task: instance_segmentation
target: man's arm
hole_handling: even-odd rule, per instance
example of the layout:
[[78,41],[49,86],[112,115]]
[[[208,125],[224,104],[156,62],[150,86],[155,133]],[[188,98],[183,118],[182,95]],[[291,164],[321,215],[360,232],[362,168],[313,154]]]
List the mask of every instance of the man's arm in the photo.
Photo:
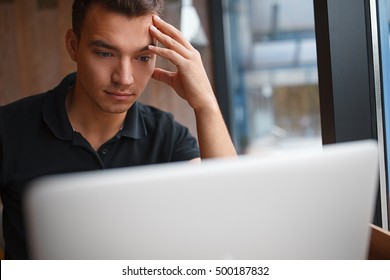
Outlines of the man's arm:
[[149,49],[156,54],[171,61],[177,68],[177,72],[171,72],[158,68],[156,68],[152,77],[169,85],[176,91],[178,95],[185,99],[194,110],[196,118],[198,138],[201,154],[201,158],[226,157],[236,156],[236,152],[222,115],[206,72],[204,68],[200,54],[183,36],[179,30],[155,16],[150,31],[151,36],[167,47],[149,46]]

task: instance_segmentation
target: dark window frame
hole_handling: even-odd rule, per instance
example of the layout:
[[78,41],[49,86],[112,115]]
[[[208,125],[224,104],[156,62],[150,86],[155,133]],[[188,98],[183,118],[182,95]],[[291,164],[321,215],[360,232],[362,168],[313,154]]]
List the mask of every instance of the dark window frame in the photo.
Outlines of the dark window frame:
[[[370,0],[314,0],[315,25],[317,46],[317,54],[319,82],[322,135],[324,144],[336,143],[368,139],[377,139],[380,146],[384,142],[381,134],[382,126],[378,126],[378,121],[382,124],[383,120],[377,107],[378,97],[378,89],[376,83],[378,79],[374,63],[375,59],[375,51],[374,47],[371,17],[371,5]],[[381,201],[388,198],[381,197],[380,187],[379,185],[375,212],[373,223],[383,227],[386,223],[382,214]],[[386,178],[380,183],[387,185],[387,173],[385,168],[380,171],[380,176]]]

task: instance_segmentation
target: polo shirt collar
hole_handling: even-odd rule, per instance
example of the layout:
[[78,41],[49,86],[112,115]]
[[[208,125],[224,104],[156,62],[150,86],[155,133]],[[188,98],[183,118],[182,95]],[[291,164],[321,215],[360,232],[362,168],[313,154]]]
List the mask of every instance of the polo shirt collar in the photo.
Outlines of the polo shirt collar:
[[43,118],[56,137],[62,140],[72,140],[73,136],[73,130],[67,115],[65,104],[66,99],[66,95],[70,86],[75,85],[76,75],[77,74],[73,73],[64,78],[60,84],[53,89],[47,92],[44,101],[42,110]]
[[[73,140],[73,130],[70,122],[68,118],[65,105],[68,89],[75,84],[76,78],[76,73],[72,73],[64,78],[60,84],[55,88],[47,92],[42,109],[43,119],[56,137],[62,140]],[[123,127],[120,133],[121,136],[137,139],[139,139],[147,135],[147,132],[145,123],[137,102],[135,102],[129,110],[128,110]]]
[[130,138],[139,139],[147,135],[147,131],[143,116],[141,113],[138,102],[135,102],[128,111],[125,120],[123,127],[121,131],[121,136],[129,137]]

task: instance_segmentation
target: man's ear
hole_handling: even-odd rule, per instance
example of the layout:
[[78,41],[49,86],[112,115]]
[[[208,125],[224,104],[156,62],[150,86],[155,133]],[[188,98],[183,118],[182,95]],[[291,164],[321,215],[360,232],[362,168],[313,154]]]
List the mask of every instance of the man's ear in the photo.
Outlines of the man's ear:
[[68,53],[73,61],[77,62],[77,55],[78,39],[76,35],[72,29],[70,29],[66,32],[65,39],[66,46]]

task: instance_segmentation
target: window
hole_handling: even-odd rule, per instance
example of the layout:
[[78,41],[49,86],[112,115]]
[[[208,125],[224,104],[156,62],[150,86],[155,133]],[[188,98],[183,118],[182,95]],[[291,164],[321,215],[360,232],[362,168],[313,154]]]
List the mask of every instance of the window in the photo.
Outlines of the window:
[[315,148],[320,148],[322,144],[320,122],[316,46],[314,27],[313,0],[223,0],[225,46],[228,72],[227,77],[229,91],[231,132],[236,146],[240,153],[258,153],[298,147]]

